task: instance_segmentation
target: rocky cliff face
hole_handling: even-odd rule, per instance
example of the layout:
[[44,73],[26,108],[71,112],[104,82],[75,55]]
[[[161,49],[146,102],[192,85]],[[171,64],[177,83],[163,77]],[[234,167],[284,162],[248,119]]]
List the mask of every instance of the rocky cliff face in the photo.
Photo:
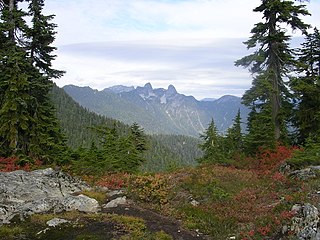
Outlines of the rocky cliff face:
[[7,172],[0,172],[0,224],[9,223],[12,218],[18,215],[22,219],[26,216],[36,213],[55,212],[69,211],[76,210],[84,212],[97,212],[99,209],[99,205],[96,200],[83,195],[74,195],[83,190],[89,189],[89,187],[83,182],[59,171],[49,168],[42,170],[38,170],[30,172],[21,171]]

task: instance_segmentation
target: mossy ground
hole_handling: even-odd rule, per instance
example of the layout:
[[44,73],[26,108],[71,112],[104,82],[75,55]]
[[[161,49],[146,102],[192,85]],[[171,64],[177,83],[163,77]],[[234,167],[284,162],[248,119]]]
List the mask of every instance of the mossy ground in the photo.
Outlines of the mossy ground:
[[[0,227],[0,239],[9,240],[33,240],[55,240],[59,239],[70,240],[103,240],[110,239],[133,240],[169,240],[173,239],[170,235],[163,231],[158,231],[152,232],[148,230],[143,219],[138,217],[119,215],[107,213],[87,214],[76,212],[67,212],[60,214],[39,214],[33,215],[23,221],[16,219],[9,225],[4,225]],[[47,221],[56,217],[62,218],[70,221],[70,223],[66,223],[55,227],[48,227],[46,224]]]

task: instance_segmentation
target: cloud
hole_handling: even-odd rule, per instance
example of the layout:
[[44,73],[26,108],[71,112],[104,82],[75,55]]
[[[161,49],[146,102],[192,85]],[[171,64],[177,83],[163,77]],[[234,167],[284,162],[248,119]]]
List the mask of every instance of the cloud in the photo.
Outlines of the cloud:
[[[243,37],[249,35],[250,29],[257,18],[251,11],[253,7],[257,5],[258,0],[241,0],[243,1],[219,0],[168,1],[148,0],[70,0],[66,1],[56,0],[46,0],[46,12],[55,14],[59,34],[57,40],[59,44],[66,43],[120,40],[154,38],[169,38],[174,39],[182,35],[195,36],[195,34],[209,37]],[[245,18],[242,16],[247,13]]]
[[[213,41],[185,41],[183,47],[174,43],[171,44],[165,41],[150,42],[146,41],[134,42],[129,41],[117,42],[86,43],[72,44],[60,47],[59,52],[59,63],[62,69],[67,71],[66,76],[58,84],[66,83],[64,79],[74,79],[72,84],[88,85],[98,89],[102,89],[116,84],[131,85],[138,86],[150,81],[156,87],[162,87],[166,88],[169,84],[173,84],[185,94],[193,95],[200,99],[206,97],[215,97],[223,91],[229,94],[234,94],[239,96],[243,94],[243,89],[248,88],[250,82],[249,75],[246,70],[239,69],[233,66],[233,62],[244,54],[245,48],[242,44],[242,39],[220,39]],[[206,90],[201,93],[201,88]],[[234,89],[230,92],[230,88]]]
[[[250,31],[254,24],[261,20],[261,14],[251,11],[260,4],[260,0],[133,0],[46,0],[46,10],[48,14],[56,14],[55,22],[59,25],[57,32],[58,57],[54,64],[56,68],[66,70],[67,74],[56,83],[59,85],[72,84],[89,86],[100,89],[118,84],[140,86],[150,81],[154,87],[166,87],[173,83],[180,92],[201,98],[206,97],[218,97],[225,94],[241,95],[250,87],[251,77],[247,70],[234,67],[234,61],[250,53],[242,43],[250,37]],[[305,21],[314,25],[320,22],[320,2],[316,0],[306,4],[314,16],[306,17]]]

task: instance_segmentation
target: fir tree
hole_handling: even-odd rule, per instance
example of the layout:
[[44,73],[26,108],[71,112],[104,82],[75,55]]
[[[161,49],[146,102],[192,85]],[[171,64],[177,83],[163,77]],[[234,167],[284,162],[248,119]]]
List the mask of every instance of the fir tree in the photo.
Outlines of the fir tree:
[[24,32],[28,28],[23,17],[27,14],[17,8],[17,1],[12,0],[5,2],[1,10],[0,30],[1,34],[0,67],[1,72],[0,79],[1,98],[0,107],[0,140],[1,152],[4,154],[15,154],[28,151],[27,143],[30,135],[29,124],[34,121],[33,114],[29,111],[32,107],[34,101],[34,97],[29,95],[32,87],[30,82],[32,66],[27,59],[27,55],[21,46]]
[[[0,81],[0,92],[1,96],[0,109],[0,122],[1,126],[0,130],[1,152],[7,155],[25,155],[43,160],[52,161],[55,155],[60,152],[65,148],[53,107],[50,101],[48,93],[52,86],[51,77],[57,77],[51,72],[57,72],[51,68],[51,61],[54,57],[47,58],[53,50],[50,45],[54,39],[53,25],[43,25],[41,32],[34,20],[40,16],[42,11],[30,11],[29,14],[18,8],[18,3],[23,1],[13,0],[7,0],[2,6],[0,14],[1,49],[0,54],[0,68],[1,72]],[[32,26],[28,26],[23,18],[27,16],[31,16],[33,20]],[[29,3],[34,5],[38,3],[43,6],[43,1],[40,0]],[[40,58],[42,65],[37,63]],[[50,41],[48,41],[49,35],[51,35]]]
[[271,106],[265,105],[259,109],[258,113],[254,107],[253,108],[249,115],[248,120],[248,132],[244,139],[245,150],[247,154],[251,155],[256,153],[260,148],[269,149],[275,149],[276,143],[274,140],[274,126],[271,120]]
[[301,30],[304,34],[309,26],[300,19],[300,16],[309,15],[304,5],[295,5],[293,1],[273,0],[262,0],[262,4],[252,11],[263,13],[264,22],[257,23],[251,31],[252,35],[250,39],[245,42],[248,48],[256,48],[254,53],[236,61],[236,66],[240,66],[249,67],[250,71],[255,75],[252,88],[244,94],[247,103],[254,104],[257,102],[270,104],[271,123],[274,125],[274,139],[279,140],[282,136],[287,134],[281,132],[285,123],[286,118],[285,114],[281,110],[285,101],[287,101],[289,93],[284,78],[290,70],[294,61],[294,55],[292,51],[289,47],[289,43],[290,37],[287,33],[287,29],[282,26],[285,24],[293,30]]
[[143,130],[137,123],[133,123],[130,127],[130,138],[133,143],[136,150],[140,153],[145,152],[143,151],[147,150],[146,139],[146,137]]
[[234,120],[234,121],[233,125],[227,131],[227,133],[225,139],[225,148],[228,149],[229,156],[232,157],[237,154],[239,154],[242,152],[243,148],[243,136],[241,130],[241,119],[240,108]]
[[51,22],[55,15],[50,15],[46,16],[42,14],[43,9],[44,5],[44,0],[29,0],[29,15],[32,16],[32,27],[27,31],[26,35],[30,40],[28,44],[26,49],[27,49],[31,59],[34,64],[42,73],[49,78],[60,78],[64,72],[52,68],[52,62],[56,56],[52,53],[57,49],[54,47],[52,45],[55,39],[55,29],[57,25]]
[[[97,169],[96,173],[103,174],[109,171],[136,172],[140,166],[145,160],[142,154],[145,150],[144,145],[146,141],[143,136],[143,132],[138,125],[134,124],[130,131],[135,130],[135,135],[131,132],[125,134],[119,135],[119,130],[115,125],[111,128],[104,126],[100,126],[93,129],[100,135],[101,143],[101,149],[97,149],[97,151],[102,153],[103,157],[96,162],[91,164],[100,167],[92,169]],[[76,168],[79,168],[76,166],[81,166],[81,162],[85,161],[85,158],[75,163]]]
[[291,86],[294,93],[294,98],[298,107],[293,109],[293,122],[298,131],[297,137],[299,143],[305,143],[308,137],[315,140],[320,137],[320,65],[320,34],[317,28],[314,28],[314,32],[307,35],[304,42],[299,50],[299,55],[297,69],[298,77],[291,78]]
[[224,150],[223,137],[219,135],[213,119],[212,120],[205,132],[205,133],[199,137],[205,141],[200,145],[201,151],[202,149],[204,153],[202,157],[198,159],[198,162],[203,163],[225,163],[226,161],[226,154]]

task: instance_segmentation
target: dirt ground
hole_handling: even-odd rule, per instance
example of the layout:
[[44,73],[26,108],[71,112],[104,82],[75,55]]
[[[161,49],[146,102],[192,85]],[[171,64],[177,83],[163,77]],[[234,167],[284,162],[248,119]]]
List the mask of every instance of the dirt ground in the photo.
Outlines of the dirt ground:
[[[124,225],[112,220],[112,218],[107,218],[103,220],[88,217],[86,214],[79,214],[76,218],[71,221],[71,224],[61,225],[54,227],[47,227],[43,225],[30,222],[18,222],[10,226],[11,229],[22,224],[26,230],[14,236],[8,236],[0,234],[0,239],[9,240],[73,240],[113,240],[120,239],[128,234],[128,232]],[[131,216],[143,220],[146,228],[145,231],[149,234],[145,237],[141,238],[139,236],[139,240],[146,240],[150,239],[158,233],[162,231],[171,236],[175,240],[204,240],[209,239],[199,232],[195,231],[190,231],[183,228],[181,222],[164,216],[160,214],[150,210],[142,208],[132,201],[128,200],[126,205],[120,205],[114,208],[102,208],[101,213],[112,216]],[[124,238],[124,239],[137,240],[135,237]]]
[[156,232],[163,231],[171,236],[176,240],[200,240],[207,239],[202,234],[197,232],[193,232],[183,229],[180,222],[161,215],[155,212],[137,206],[133,203],[119,206],[115,208],[104,209],[103,212],[109,213],[113,213],[119,215],[123,215],[136,217],[140,218],[144,220],[148,231],[151,232]]

